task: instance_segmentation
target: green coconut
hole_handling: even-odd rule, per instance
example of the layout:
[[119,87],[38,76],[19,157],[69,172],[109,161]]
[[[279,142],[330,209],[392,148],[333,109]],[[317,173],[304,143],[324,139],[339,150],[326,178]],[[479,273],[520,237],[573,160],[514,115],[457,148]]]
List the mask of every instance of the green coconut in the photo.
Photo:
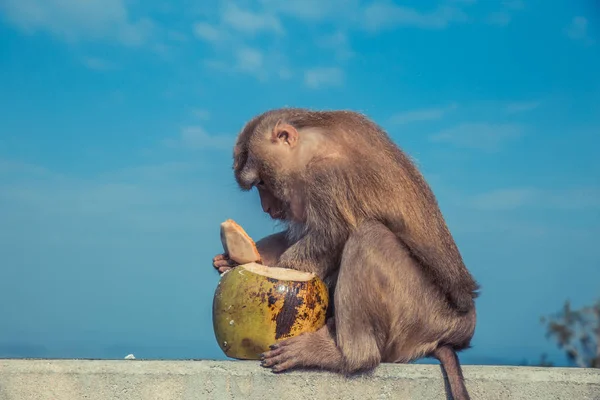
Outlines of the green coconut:
[[[219,346],[228,357],[239,359],[259,359],[261,353],[269,350],[269,346],[281,340],[309,332],[313,332],[324,326],[329,300],[328,288],[316,274],[290,269],[271,267],[257,263],[260,256],[249,236],[232,219],[221,224],[221,238],[230,258],[244,259],[245,263],[230,270],[222,275],[214,295],[213,304],[213,324],[215,336]],[[244,243],[240,243],[240,238],[245,238]]]

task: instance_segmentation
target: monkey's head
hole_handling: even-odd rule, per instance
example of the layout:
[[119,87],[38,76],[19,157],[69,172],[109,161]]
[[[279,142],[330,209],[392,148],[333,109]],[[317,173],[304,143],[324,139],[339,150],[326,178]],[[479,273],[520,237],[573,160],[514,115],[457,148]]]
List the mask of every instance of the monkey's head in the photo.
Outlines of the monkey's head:
[[247,191],[256,186],[259,193],[263,210],[273,218],[292,222],[304,222],[304,211],[303,196],[305,187],[303,180],[308,164],[317,156],[323,152],[325,139],[320,129],[303,125],[300,112],[290,109],[284,110],[270,111],[256,117],[246,124],[238,136],[233,155],[234,160],[233,167],[236,180],[242,190]]

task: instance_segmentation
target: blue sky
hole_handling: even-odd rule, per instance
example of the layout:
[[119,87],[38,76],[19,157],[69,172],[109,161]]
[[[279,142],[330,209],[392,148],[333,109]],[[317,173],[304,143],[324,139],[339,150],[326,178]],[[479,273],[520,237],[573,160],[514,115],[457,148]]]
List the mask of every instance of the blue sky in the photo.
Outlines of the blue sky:
[[264,0],[195,2],[188,0],[0,0],[0,250],[0,356],[123,357],[132,351],[138,357],[223,358],[213,336],[210,303],[219,277],[211,268],[211,257],[221,251],[217,225],[226,218],[236,218],[256,239],[278,228],[262,213],[256,193],[239,193],[231,172],[231,147],[237,131],[255,114],[280,106],[347,109],[362,111],[383,126],[416,161],[431,184],[467,264],[483,288],[478,304],[479,321],[472,349],[460,356],[465,363],[537,361],[543,351],[559,364],[564,361],[552,342],[546,340],[538,317],[557,311],[567,298],[580,307],[600,296],[600,159],[597,154],[600,143],[600,58],[599,47],[600,7],[593,1],[476,0],[366,1]]

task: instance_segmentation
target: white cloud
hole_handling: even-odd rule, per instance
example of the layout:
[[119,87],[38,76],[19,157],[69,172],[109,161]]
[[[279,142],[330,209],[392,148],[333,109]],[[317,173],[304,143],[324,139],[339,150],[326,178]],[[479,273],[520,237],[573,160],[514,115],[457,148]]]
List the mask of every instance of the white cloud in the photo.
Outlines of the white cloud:
[[194,25],[194,34],[199,38],[205,41],[214,43],[221,41],[226,40],[228,35],[210,24],[203,22],[199,22]]
[[360,6],[360,0],[330,0],[326,1],[318,0],[259,0],[265,9],[272,10],[275,12],[290,16],[302,21],[319,22],[334,18],[339,22],[343,22],[344,20],[355,19],[356,15],[360,15],[359,4]]
[[448,143],[458,147],[477,149],[488,151],[492,151],[499,150],[504,143],[517,138],[523,135],[524,129],[521,125],[515,124],[466,123],[463,123],[453,128],[447,129],[430,136],[430,141],[441,143]]
[[589,37],[588,31],[589,25],[589,21],[585,17],[577,16],[572,19],[570,24],[565,30],[565,32],[569,38],[580,41],[587,45],[591,45],[595,43],[595,40]]
[[[408,26],[426,29],[442,29],[455,22],[464,22],[468,20],[467,16],[460,8],[453,6],[442,6],[430,11],[422,11],[412,8],[395,5],[387,0],[377,1],[367,4],[360,0],[332,0],[324,2],[320,0],[251,0],[234,2],[221,2],[219,6],[204,12],[204,20],[194,25],[195,36],[213,45],[216,54],[203,59],[204,65],[220,73],[229,73],[238,72],[249,73],[261,81],[265,81],[271,77],[282,79],[288,79],[297,74],[286,60],[286,42],[281,40],[281,36],[286,34],[286,25],[282,22],[284,18],[293,19],[291,26],[299,23],[302,27],[310,25],[309,32],[315,32],[320,27],[328,30],[329,34],[316,33],[316,38],[306,38],[314,41],[317,46],[329,53],[337,63],[345,61],[355,56],[348,39],[349,32],[367,29],[373,32],[381,29]],[[344,72],[338,68],[319,68],[315,67],[304,72],[304,81],[307,86],[314,88],[327,84],[339,85],[343,80]],[[258,46],[253,40],[261,33],[260,51]],[[307,50],[301,46],[297,50],[303,53]]]
[[474,196],[470,203],[474,208],[484,210],[511,210],[524,207],[538,208],[544,208],[564,210],[600,209],[600,188],[590,187],[577,188],[562,190],[546,190],[533,187],[519,187],[515,188],[498,189]]
[[367,6],[364,10],[364,26],[368,29],[374,31],[403,26],[427,29],[441,29],[446,28],[449,24],[466,22],[468,19],[467,14],[458,8],[449,6],[441,6],[430,12],[422,12],[412,8],[396,5],[386,2],[378,2]]
[[219,150],[227,150],[232,148],[234,143],[235,137],[227,135],[210,135],[201,126],[190,126],[182,129],[180,136],[176,139],[167,139],[163,141],[167,146],[175,148],[181,148],[189,150],[204,150],[208,149]]
[[416,122],[438,120],[442,118],[450,111],[454,110],[459,106],[454,103],[450,105],[445,107],[431,108],[427,108],[407,111],[398,113],[393,115],[390,119],[390,124],[401,125]]
[[194,26],[194,32],[197,37],[212,44],[216,55],[203,60],[203,64],[218,73],[232,74],[241,73],[252,76],[260,81],[265,81],[272,77],[277,77],[281,79],[289,79],[293,74],[284,55],[277,47],[261,44],[260,48],[269,48],[269,51],[261,51],[255,46],[249,44],[258,33],[267,34],[267,40],[271,39],[268,34],[278,36],[285,33],[277,16],[271,12],[260,12],[244,9],[232,3],[228,3],[217,11],[217,21],[213,23],[203,22],[197,22]]
[[236,68],[241,71],[257,76],[258,78],[262,80],[266,79],[266,73],[264,70],[264,57],[262,53],[258,50],[251,48],[247,47],[243,47],[236,51],[235,56],[237,63]]
[[27,33],[48,32],[69,42],[75,42],[85,40],[113,40],[125,45],[134,46],[146,43],[155,28],[153,22],[147,18],[133,19],[129,14],[124,0],[3,0],[0,4],[0,9],[9,21]]
[[262,32],[267,32],[279,34],[284,32],[283,28],[279,20],[275,15],[266,13],[256,13],[242,9],[236,5],[231,3],[228,3],[223,12],[222,21],[234,30],[249,34],[256,34]]
[[324,67],[322,68],[316,68],[310,69],[305,71],[304,76],[304,82],[309,88],[316,89],[320,88],[324,86],[338,86],[342,84],[344,79],[344,75],[343,71],[339,68],[333,67]]
[[346,33],[338,31],[332,34],[323,36],[317,40],[317,45],[325,49],[330,50],[334,54],[336,59],[340,61],[345,61],[353,57],[355,54],[351,48]]
[[541,103],[538,101],[530,101],[528,102],[519,102],[509,103],[506,107],[506,111],[509,113],[518,113],[531,111],[539,107]]

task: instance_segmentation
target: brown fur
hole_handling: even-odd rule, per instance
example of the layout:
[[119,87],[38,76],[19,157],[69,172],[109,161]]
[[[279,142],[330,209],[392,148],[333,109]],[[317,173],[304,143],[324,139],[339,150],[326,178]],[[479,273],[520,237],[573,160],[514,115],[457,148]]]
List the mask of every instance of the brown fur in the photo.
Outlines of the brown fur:
[[[467,270],[440,211],[433,193],[415,166],[378,126],[362,115],[347,111],[318,112],[301,109],[280,109],[266,112],[252,119],[240,132],[234,151],[234,175],[242,190],[258,187],[264,212],[289,224],[287,231],[263,239],[256,244],[268,265],[315,272],[329,283],[333,291],[334,314],[320,331],[280,342],[264,355],[263,365],[279,372],[294,367],[318,367],[346,373],[374,368],[381,362],[407,362],[430,355],[439,359],[446,369],[455,399],[468,399],[456,353],[468,347],[474,332],[476,319],[474,300],[477,296],[478,285]],[[232,266],[225,254],[215,257],[215,266],[221,270]]]

